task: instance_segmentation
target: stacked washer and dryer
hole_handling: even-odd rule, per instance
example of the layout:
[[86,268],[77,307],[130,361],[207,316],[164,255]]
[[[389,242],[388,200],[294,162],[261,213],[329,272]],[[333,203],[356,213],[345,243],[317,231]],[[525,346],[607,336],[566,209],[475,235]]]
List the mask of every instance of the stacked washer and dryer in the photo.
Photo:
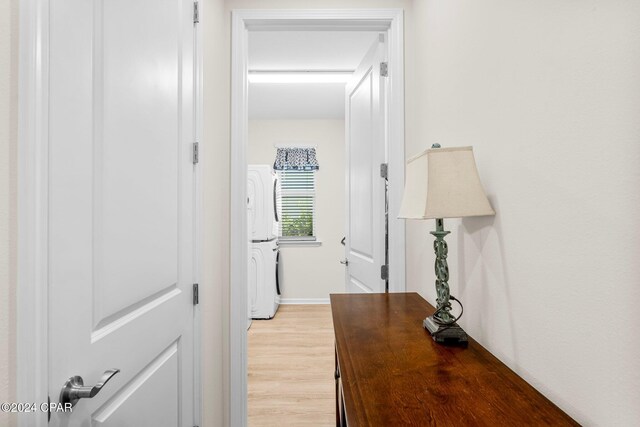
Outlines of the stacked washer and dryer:
[[248,165],[248,230],[251,241],[249,253],[248,295],[249,327],[252,319],[270,319],[274,317],[280,303],[281,275],[280,253],[278,245],[279,221],[281,207],[280,186],[276,175],[270,165]]

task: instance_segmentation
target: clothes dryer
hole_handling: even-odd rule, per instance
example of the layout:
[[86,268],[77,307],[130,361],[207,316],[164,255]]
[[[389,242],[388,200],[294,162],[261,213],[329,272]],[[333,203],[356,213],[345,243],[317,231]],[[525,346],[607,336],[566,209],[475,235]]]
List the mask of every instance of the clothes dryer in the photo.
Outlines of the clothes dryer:
[[249,264],[249,275],[248,279],[249,287],[249,298],[251,310],[251,318],[256,319],[270,319],[274,317],[280,302],[280,278],[278,261],[279,257],[278,241],[274,240],[265,242],[253,242],[251,249],[251,256]]

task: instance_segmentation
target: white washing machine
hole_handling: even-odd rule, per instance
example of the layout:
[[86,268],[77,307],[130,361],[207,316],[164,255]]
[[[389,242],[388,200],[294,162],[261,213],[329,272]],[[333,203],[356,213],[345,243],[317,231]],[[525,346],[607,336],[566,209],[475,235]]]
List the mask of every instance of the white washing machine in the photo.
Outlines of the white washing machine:
[[248,308],[249,313],[248,328],[251,324],[251,319],[270,319],[274,317],[280,302],[279,281],[280,274],[278,264],[279,259],[278,240],[279,226],[278,222],[281,209],[280,186],[277,177],[270,165],[249,165],[248,169],[247,204],[248,232],[252,242],[249,249]]
[[282,277],[280,273],[279,252],[277,239],[269,241],[252,243],[251,248],[248,283],[249,287],[249,301],[251,316],[254,319],[270,319],[274,317],[280,302],[280,278]]
[[247,204],[248,214],[248,230],[251,241],[249,261],[248,297],[249,324],[250,328],[250,319],[270,319],[274,317],[280,302],[278,263],[279,257],[278,244],[277,240],[279,231],[279,214],[281,210],[280,187],[277,177],[270,165],[249,165],[248,170]]

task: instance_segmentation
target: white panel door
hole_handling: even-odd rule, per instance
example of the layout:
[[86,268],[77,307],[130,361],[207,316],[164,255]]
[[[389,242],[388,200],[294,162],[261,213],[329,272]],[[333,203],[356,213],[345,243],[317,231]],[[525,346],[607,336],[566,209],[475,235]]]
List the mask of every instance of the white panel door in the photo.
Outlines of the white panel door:
[[96,385],[105,370],[115,368],[120,370],[95,397],[79,400],[71,413],[52,413],[51,422],[53,426],[130,426],[169,427],[194,425],[194,354],[192,286],[194,282],[194,166],[192,162],[192,144],[194,140],[194,29],[191,0],[50,0],[50,6],[49,239],[49,394],[53,403],[58,401],[62,385],[70,376],[80,375],[88,386]]
[[346,222],[347,226],[345,246],[347,263],[346,270],[346,292],[385,292],[385,281],[381,279],[381,267],[385,261],[385,236],[384,198],[385,194],[384,181],[380,175],[380,165],[385,162],[385,137],[384,80],[379,73],[386,51],[383,36],[379,38],[366,55],[346,87],[346,115],[345,119],[347,159],[346,196],[347,215]]

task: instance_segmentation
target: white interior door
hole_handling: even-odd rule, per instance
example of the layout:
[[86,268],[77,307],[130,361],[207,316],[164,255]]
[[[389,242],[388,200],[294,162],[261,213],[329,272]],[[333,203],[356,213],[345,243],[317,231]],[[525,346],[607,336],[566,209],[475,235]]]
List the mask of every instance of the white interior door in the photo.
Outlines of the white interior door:
[[385,193],[384,180],[380,175],[380,165],[385,162],[385,119],[384,78],[380,77],[381,64],[384,60],[386,52],[383,34],[378,41],[374,43],[358,67],[346,88],[346,114],[345,118],[347,157],[346,199],[347,213],[347,226],[345,246],[347,263],[346,268],[346,291],[351,293],[364,292],[385,292],[385,282],[381,277],[381,268],[385,262]]
[[194,426],[194,310],[192,292],[194,280],[194,166],[192,162],[192,144],[194,140],[194,26],[191,0],[50,0],[50,6],[49,239],[49,394],[52,402],[58,402],[62,385],[71,376],[79,375],[89,387],[97,383],[106,369],[116,368],[120,370],[95,397],[80,399],[70,413],[52,413],[52,426],[167,426]]

